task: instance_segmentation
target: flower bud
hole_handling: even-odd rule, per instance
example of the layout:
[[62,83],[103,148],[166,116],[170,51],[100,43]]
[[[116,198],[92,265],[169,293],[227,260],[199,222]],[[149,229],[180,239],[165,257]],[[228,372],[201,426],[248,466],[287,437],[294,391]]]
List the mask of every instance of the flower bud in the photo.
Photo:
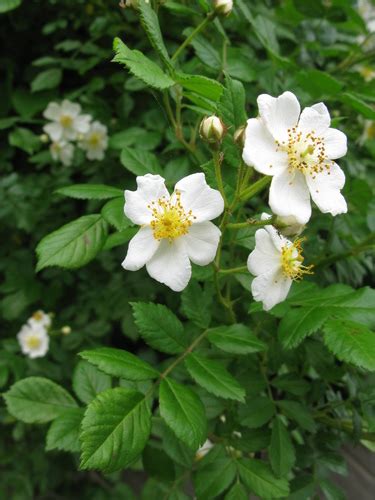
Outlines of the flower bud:
[[221,120],[217,116],[213,115],[203,119],[200,125],[199,133],[201,138],[211,144],[217,143],[221,142],[226,132],[225,126]]
[[64,335],[68,335],[70,334],[72,330],[71,327],[66,325],[61,328],[61,333]]
[[244,147],[245,141],[246,125],[243,125],[236,130],[233,137],[234,137],[234,141],[241,149]]
[[49,142],[49,138],[47,134],[41,134],[39,137],[40,141],[43,143],[47,143]]
[[218,15],[227,16],[230,14],[233,8],[233,0],[213,0],[213,4],[214,10]]
[[[137,9],[139,5],[139,1],[137,0],[121,0],[119,4],[120,7],[124,9],[127,8],[132,8]],[[145,0],[146,3],[149,3],[149,0]]]
[[285,236],[297,236],[301,234],[305,227],[305,225],[298,222],[295,216],[291,215],[292,216],[277,216],[276,221],[276,226],[279,226],[279,231]]

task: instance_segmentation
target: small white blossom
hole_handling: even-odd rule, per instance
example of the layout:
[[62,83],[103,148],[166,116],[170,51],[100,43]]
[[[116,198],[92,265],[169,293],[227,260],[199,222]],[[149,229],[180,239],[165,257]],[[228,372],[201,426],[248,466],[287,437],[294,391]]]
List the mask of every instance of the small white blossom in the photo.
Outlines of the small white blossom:
[[338,130],[330,128],[330,114],[322,102],[306,108],[300,114],[300,105],[295,95],[289,91],[276,98],[265,94],[258,96],[259,118],[248,119],[243,157],[245,163],[266,175],[273,176],[270,188],[269,203],[273,213],[282,216],[294,216],[300,224],[304,224],[310,219],[311,213],[310,196],[322,212],[336,215],[347,212],[347,203],[340,192],[345,182],[345,176],[342,170],[333,160],[345,156],[347,149],[347,142],[345,134]]
[[41,310],[39,310],[35,312],[34,311],[33,315],[29,318],[28,323],[31,327],[41,327],[47,329],[51,326],[51,321],[52,323],[51,317],[50,315]]
[[70,166],[72,163],[74,155],[74,145],[69,142],[63,141],[53,141],[50,146],[50,152],[53,160],[61,162],[65,166]]
[[102,160],[104,157],[104,153],[107,148],[108,144],[107,127],[102,124],[98,121],[94,121],[90,126],[90,128],[87,133],[83,135],[82,139],[80,140],[79,145],[86,153],[86,157],[90,160]]
[[301,245],[303,239],[298,239],[292,242],[280,234],[273,226],[270,225],[256,231],[255,236],[256,243],[255,248],[250,254],[248,258],[247,265],[250,273],[256,276],[251,285],[251,290],[255,301],[259,301],[263,303],[263,309],[267,311],[279,303],[285,300],[292,284],[293,280],[300,280],[304,274],[311,274],[311,270],[312,266],[304,266]]
[[358,69],[357,70],[366,82],[368,82],[372,81],[375,77],[375,69],[369,66],[360,66],[356,68]]
[[91,120],[91,116],[87,114],[81,114],[81,106],[68,100],[63,100],[61,104],[54,102],[49,103],[43,114],[44,117],[52,121],[43,127],[44,132],[49,135],[52,141],[58,142],[62,140],[67,141],[75,140],[79,134],[85,134],[89,129]]
[[358,11],[362,17],[365,23],[367,28],[370,33],[375,32],[375,7],[373,3],[371,1],[367,0],[358,0]]
[[359,142],[360,144],[364,144],[366,141],[375,139],[375,122],[371,120],[365,120],[363,126],[363,131],[360,137]]
[[220,215],[224,208],[224,202],[220,192],[208,186],[203,173],[197,173],[183,178],[176,184],[174,192],[171,196],[165,186],[165,181],[161,176],[149,174],[137,177],[137,191],[125,191],[125,214],[132,222],[142,227],[129,244],[127,255],[121,266],[128,270],[137,271],[145,265],[149,275],[158,281],[165,284],[175,291],[182,291],[187,285],[191,276],[191,262],[203,266],[208,264],[214,260],[221,234],[220,230],[210,221]]
[[21,329],[17,336],[23,355],[24,354],[33,359],[33,358],[44,357],[48,351],[49,345],[49,337],[47,332],[45,328],[41,326],[36,326],[24,325]]
[[204,456],[208,454],[208,453],[214,446],[214,445],[208,438],[203,445],[198,449],[195,455],[195,459],[197,460],[201,460]]

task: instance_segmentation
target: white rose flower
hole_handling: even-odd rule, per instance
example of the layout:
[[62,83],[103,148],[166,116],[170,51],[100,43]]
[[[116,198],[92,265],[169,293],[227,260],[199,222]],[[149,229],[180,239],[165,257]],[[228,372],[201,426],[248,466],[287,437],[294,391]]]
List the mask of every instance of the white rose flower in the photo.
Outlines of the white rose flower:
[[214,446],[214,445],[208,438],[204,443],[197,451],[195,455],[195,460],[201,460],[204,456],[208,454],[208,453]]
[[48,134],[52,141],[57,142],[63,140],[68,141],[77,139],[78,134],[85,134],[89,129],[91,120],[91,116],[87,114],[81,114],[81,106],[68,100],[63,100],[61,104],[54,102],[49,103],[43,114],[43,116],[52,122],[43,127],[44,132]]
[[47,332],[44,327],[36,326],[24,325],[20,331],[17,335],[18,341],[21,347],[22,353],[33,359],[33,358],[44,357],[48,351],[49,345],[49,337]]
[[299,223],[305,224],[311,216],[310,196],[322,212],[336,215],[347,212],[347,204],[340,192],[345,182],[345,176],[342,170],[333,160],[345,156],[347,149],[347,142],[345,134],[338,130],[330,128],[330,114],[322,102],[306,108],[300,114],[300,105],[295,95],[289,91],[276,98],[265,94],[258,96],[259,118],[248,119],[243,157],[245,163],[254,167],[257,171],[273,177],[270,188],[269,203],[273,213],[282,216],[295,216]]
[[250,254],[248,258],[247,265],[249,272],[256,276],[252,283],[251,288],[254,299],[263,303],[263,309],[267,311],[287,298],[293,280],[300,280],[304,274],[312,274],[311,270],[313,266],[304,266],[303,261],[301,245],[303,239],[297,239],[293,243],[279,233],[274,227],[270,225],[256,231],[255,236],[256,244],[255,248]]
[[98,121],[94,121],[91,125],[88,131],[82,138],[79,143],[79,145],[86,153],[86,157],[90,160],[102,160],[104,157],[104,153],[107,148],[108,144],[107,127],[102,124]]
[[220,192],[208,186],[203,173],[197,173],[183,178],[176,184],[174,192],[170,195],[165,186],[165,181],[161,176],[149,174],[137,177],[137,191],[125,191],[125,215],[133,222],[142,227],[129,244],[127,255],[121,266],[128,270],[136,271],[145,265],[150,276],[175,291],[182,291],[187,285],[191,276],[191,262],[203,266],[208,264],[214,260],[220,238],[221,232],[210,220],[214,219],[222,213],[224,208],[224,202]]
[[48,329],[51,325],[51,319],[50,315],[41,310],[37,310],[39,311],[34,312],[32,316],[29,318],[28,323],[31,327],[41,327],[45,329]]
[[65,166],[69,166],[72,164],[74,153],[74,147],[71,143],[64,141],[53,141],[50,146],[50,152],[52,157],[54,161],[59,161]]

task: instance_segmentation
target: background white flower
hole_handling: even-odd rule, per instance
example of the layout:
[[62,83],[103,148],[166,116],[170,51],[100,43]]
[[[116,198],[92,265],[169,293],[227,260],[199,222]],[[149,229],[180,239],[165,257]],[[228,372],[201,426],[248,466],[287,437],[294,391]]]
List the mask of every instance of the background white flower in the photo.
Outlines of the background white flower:
[[104,157],[104,153],[108,146],[108,142],[107,127],[98,121],[94,121],[91,125],[87,133],[82,136],[84,137],[80,140],[79,145],[86,153],[86,157],[90,160],[102,160]]
[[81,106],[68,100],[63,100],[61,104],[54,102],[49,103],[43,114],[44,117],[52,121],[44,126],[43,130],[48,134],[52,141],[59,141],[64,140],[66,141],[75,140],[79,134],[85,134],[89,129],[91,120],[91,116],[87,114],[81,114]]
[[250,273],[256,276],[251,285],[251,290],[255,301],[259,301],[263,303],[263,309],[267,311],[277,304],[283,301],[287,296],[291,287],[293,280],[300,280],[304,274],[311,274],[311,270],[312,266],[304,266],[303,261],[301,245],[302,240],[298,239],[292,242],[283,236],[272,226],[267,226],[256,231],[255,235],[256,245],[254,250],[249,254],[247,265]]
[[72,163],[74,155],[74,145],[69,142],[65,141],[53,141],[50,146],[50,152],[52,157],[54,161],[59,161],[66,166],[70,166]]
[[208,454],[208,453],[214,446],[214,445],[208,438],[204,443],[196,452],[195,456],[195,460],[201,460],[204,456]]
[[221,233],[217,227],[209,221],[216,218],[223,212],[224,202],[220,192],[208,186],[203,173],[196,173],[180,180],[176,185],[173,194],[169,195],[162,176],[149,174],[137,177],[137,191],[125,191],[125,215],[136,224],[143,226],[129,244],[127,255],[121,266],[128,270],[136,271],[145,265],[150,276],[160,282],[165,284],[175,291],[182,291],[187,285],[191,276],[191,262],[203,266],[212,262],[215,257]]
[[45,328],[41,326],[36,326],[24,325],[20,331],[17,335],[18,340],[23,354],[27,355],[28,357],[33,358],[41,357],[45,356],[48,351],[49,345],[49,337],[47,332]]
[[246,164],[253,166],[256,170],[266,175],[273,176],[270,189],[269,204],[274,213],[281,216],[295,216],[298,222],[302,224],[306,223],[311,215],[310,196],[322,212],[334,215],[347,212],[346,201],[340,192],[345,182],[345,176],[342,170],[333,160],[345,156],[347,149],[347,142],[345,134],[338,130],[330,128],[330,114],[322,102],[306,108],[300,114],[300,105],[295,95],[289,91],[276,98],[264,94],[257,97],[260,117],[248,119],[243,157]]
[[28,323],[31,327],[41,327],[47,329],[51,326],[51,321],[52,323],[51,317],[50,315],[41,310],[39,310],[35,312],[34,311],[33,315],[29,318]]

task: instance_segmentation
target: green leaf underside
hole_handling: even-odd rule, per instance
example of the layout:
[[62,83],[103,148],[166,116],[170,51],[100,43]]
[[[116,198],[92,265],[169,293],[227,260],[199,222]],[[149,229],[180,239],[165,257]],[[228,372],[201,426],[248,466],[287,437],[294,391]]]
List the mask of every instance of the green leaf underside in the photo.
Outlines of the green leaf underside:
[[330,351],[341,360],[371,371],[375,371],[375,332],[369,329],[365,326],[351,321],[331,320],[324,325],[324,342]]
[[84,403],[88,404],[90,402],[95,398],[97,394],[111,387],[111,379],[107,374],[103,373],[96,368],[85,361],[80,361],[77,365],[74,371],[72,383],[74,391],[79,399]]
[[235,354],[242,355],[263,351],[267,349],[267,345],[252,333],[247,326],[240,324],[236,324],[228,326],[222,326],[210,329],[207,337],[210,342],[223,351]]
[[37,271],[50,266],[54,265],[71,269],[77,268],[83,266],[92,260],[103,247],[107,233],[107,224],[98,213],[93,215],[87,215],[65,225],[43,238],[36,248],[38,259]]
[[79,435],[80,427],[84,412],[81,408],[67,410],[53,421],[48,431],[46,439],[46,450],[48,451],[57,449],[58,450],[75,453],[80,451]]
[[68,186],[57,189],[55,193],[63,195],[69,197],[77,199],[94,199],[101,200],[113,198],[118,197],[123,197],[123,191],[117,188],[109,186],[98,184],[75,184],[77,185]]
[[114,49],[116,54],[112,61],[125,65],[132,74],[151,87],[161,90],[167,89],[176,83],[165,73],[162,70],[159,66],[148,58],[141,52],[137,50],[130,50],[119,38],[115,38],[114,43]]
[[134,390],[119,387],[114,389],[110,389],[98,395],[96,399],[91,402],[87,409],[83,418],[80,437],[82,453],[81,458],[81,469],[100,469],[106,472],[112,472],[126,467],[136,460],[146,444],[151,430],[151,414],[144,395]]
[[239,460],[239,473],[242,480],[251,491],[260,497],[265,499],[274,498],[282,498],[287,496],[289,492],[288,482],[284,479],[279,479],[275,477],[268,465],[259,460],[247,458],[243,458]]
[[200,399],[191,389],[171,379],[167,378],[161,382],[159,393],[160,403],[160,413],[165,422],[173,431],[179,439],[192,449],[196,450],[204,443],[207,433],[207,424],[204,407]]
[[109,201],[104,205],[101,211],[101,214],[106,221],[111,225],[115,227],[118,231],[122,231],[134,224],[125,216],[124,211],[124,201],[123,197],[119,198],[116,198]]
[[19,420],[28,423],[45,423],[50,421],[61,415],[68,409],[77,407],[77,404],[70,394],[61,386],[47,379],[40,377],[29,377],[15,383],[4,396],[9,413]]
[[132,303],[133,313],[135,322],[143,339],[153,348],[165,353],[172,354],[182,353],[187,347],[187,341],[182,324],[175,314],[164,305],[138,302],[139,303]]
[[79,355],[90,363],[94,365],[107,374],[127,380],[136,381],[148,380],[156,377],[160,374],[147,363],[129,352],[118,349],[107,347],[103,347],[92,350],[82,351]]
[[185,364],[189,373],[195,381],[209,392],[217,396],[227,399],[232,399],[243,402],[245,395],[245,391],[230,373],[218,362],[204,358],[196,354],[190,353],[185,359]]

